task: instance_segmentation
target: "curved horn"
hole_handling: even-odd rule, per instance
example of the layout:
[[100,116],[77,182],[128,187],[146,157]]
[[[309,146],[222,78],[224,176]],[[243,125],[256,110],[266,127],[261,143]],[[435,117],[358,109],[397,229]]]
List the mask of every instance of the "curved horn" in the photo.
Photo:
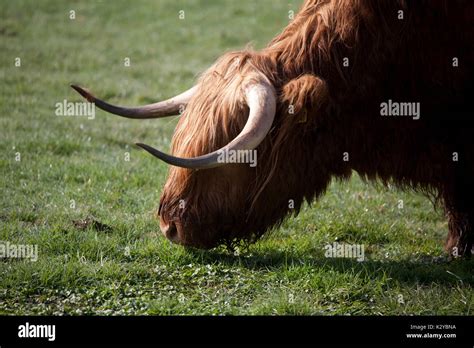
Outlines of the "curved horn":
[[92,95],[88,90],[76,85],[72,85],[70,86],[90,102],[94,103],[98,107],[103,110],[123,117],[135,119],[144,119],[159,118],[178,114],[181,105],[186,105],[189,101],[196,91],[197,87],[195,86],[181,94],[167,100],[139,107],[130,108],[112,105]]
[[268,133],[274,121],[276,110],[276,94],[273,86],[267,83],[251,84],[247,89],[245,94],[247,103],[249,107],[249,117],[244,127],[239,135],[225,147],[211,153],[201,156],[193,158],[180,158],[168,155],[148,145],[139,143],[136,144],[144,149],[156,157],[172,165],[185,168],[200,169],[212,168],[221,166],[227,163],[218,160],[220,155],[228,151],[247,150],[253,150],[260,144]]

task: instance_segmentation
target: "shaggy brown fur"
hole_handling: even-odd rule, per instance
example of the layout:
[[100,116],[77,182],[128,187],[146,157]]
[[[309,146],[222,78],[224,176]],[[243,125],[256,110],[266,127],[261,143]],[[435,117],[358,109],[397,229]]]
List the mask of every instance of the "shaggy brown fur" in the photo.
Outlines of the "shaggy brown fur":
[[[258,149],[258,164],[255,169],[242,164],[228,165],[214,169],[197,171],[172,167],[161,200],[159,214],[163,223],[176,225],[180,241],[184,244],[207,248],[237,240],[254,241],[272,226],[279,223],[290,213],[297,213],[304,199],[310,202],[322,194],[333,177],[349,178],[354,169],[364,178],[395,183],[405,188],[421,191],[444,203],[449,220],[449,234],[446,247],[451,253],[470,254],[474,234],[473,131],[464,121],[466,117],[462,113],[463,102],[471,97],[474,61],[474,29],[470,22],[474,15],[474,3],[470,1],[442,0],[415,1],[364,0],[307,0],[293,22],[265,48],[259,52],[248,50],[226,54],[199,78],[199,89],[178,124],[173,138],[172,151],[175,156],[190,157],[211,152],[227,144],[241,131],[248,116],[243,90],[248,82],[264,80],[269,81],[277,91],[279,99],[273,128]],[[421,117],[418,121],[408,117],[380,117],[380,103],[390,100],[402,102],[421,102]],[[459,59],[459,67],[452,67],[453,56]],[[349,67],[342,66],[346,56],[349,60]],[[459,161],[453,161],[453,152],[458,154]],[[350,156],[348,161],[342,160],[345,152]],[[290,208],[289,200],[294,201],[295,209]],[[400,9],[404,16],[403,20],[398,19]]]

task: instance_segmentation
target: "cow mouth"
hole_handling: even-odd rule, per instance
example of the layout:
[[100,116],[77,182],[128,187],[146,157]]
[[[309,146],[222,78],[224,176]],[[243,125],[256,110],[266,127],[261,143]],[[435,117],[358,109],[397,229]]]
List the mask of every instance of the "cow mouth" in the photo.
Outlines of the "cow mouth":
[[174,219],[169,220],[160,216],[160,229],[165,238],[173,243],[184,247],[205,250],[210,250],[221,246],[232,252],[237,247],[247,246],[255,242],[261,234],[255,234],[237,233],[237,231],[247,231],[246,226],[242,226],[241,224],[231,223],[222,224],[214,223],[199,225],[201,224],[193,224],[188,221],[184,222],[180,220]]
[[162,233],[167,239],[173,243],[186,247],[208,250],[216,247],[222,244],[218,238],[211,238],[208,229],[206,233],[199,233],[206,230],[202,228],[197,229],[196,227],[174,220],[166,221],[161,218],[160,221],[160,229]]

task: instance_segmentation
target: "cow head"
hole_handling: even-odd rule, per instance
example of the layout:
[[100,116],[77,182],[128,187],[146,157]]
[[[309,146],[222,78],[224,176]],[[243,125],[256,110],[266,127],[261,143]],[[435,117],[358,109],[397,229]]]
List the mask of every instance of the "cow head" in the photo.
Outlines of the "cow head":
[[226,54],[201,76],[194,88],[169,100],[138,108],[125,108],[111,105],[93,96],[88,91],[73,85],[78,92],[104,110],[130,118],[153,118],[166,116],[182,112],[172,140],[172,157],[144,144],[136,144],[171,165],[159,206],[160,227],[164,235],[173,242],[189,246],[208,248],[241,240],[254,241],[272,225],[279,222],[290,212],[297,212],[304,198],[311,199],[325,187],[329,177],[323,172],[317,176],[311,175],[317,162],[313,146],[317,146],[313,134],[317,125],[315,114],[324,104],[326,93],[325,83],[313,75],[302,75],[294,79],[284,80],[278,77],[278,69],[270,57],[260,53],[245,51]]

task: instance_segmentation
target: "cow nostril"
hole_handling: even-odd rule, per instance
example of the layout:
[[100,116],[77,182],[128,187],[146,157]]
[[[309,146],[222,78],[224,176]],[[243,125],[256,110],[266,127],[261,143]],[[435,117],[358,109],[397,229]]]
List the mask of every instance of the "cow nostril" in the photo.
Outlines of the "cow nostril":
[[172,240],[176,239],[177,235],[177,229],[175,224],[173,223],[171,223],[168,229],[167,233],[167,237],[171,240]]
[[174,242],[177,242],[178,236],[176,224],[172,222],[171,222],[164,226],[161,226],[162,233],[164,234],[166,238]]

